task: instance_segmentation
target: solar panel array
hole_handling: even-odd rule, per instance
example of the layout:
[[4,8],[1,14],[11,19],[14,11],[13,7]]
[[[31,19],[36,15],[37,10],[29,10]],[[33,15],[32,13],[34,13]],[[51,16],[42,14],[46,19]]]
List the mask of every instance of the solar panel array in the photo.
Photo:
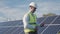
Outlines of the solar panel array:
[[[2,23],[0,22],[0,34],[24,34],[24,31],[23,31],[23,26],[21,26],[21,25],[23,25],[23,23],[22,20],[16,20],[16,21],[8,21],[8,22],[2,22]],[[49,25],[48,26],[40,27],[40,26],[38,26],[38,30],[37,30],[38,31],[38,34],[57,34],[57,32],[60,30],[60,25],[49,26]],[[60,16],[58,16],[58,17],[57,16],[42,17],[37,19],[38,22],[37,22],[39,25],[41,23],[49,24],[52,23],[52,24],[60,24]],[[20,25],[21,27],[19,27]],[[14,27],[14,26],[16,26]],[[56,18],[57,17],[57,18]],[[56,18],[56,19],[55,18]],[[45,20],[44,19],[45,19]],[[55,20],[55,21],[54,21]],[[54,21],[54,22],[53,21]],[[48,27],[48,28],[47,27]],[[47,28],[47,29],[46,28]],[[46,30],[45,30],[46,29]],[[45,31],[44,30],[45,30]]]

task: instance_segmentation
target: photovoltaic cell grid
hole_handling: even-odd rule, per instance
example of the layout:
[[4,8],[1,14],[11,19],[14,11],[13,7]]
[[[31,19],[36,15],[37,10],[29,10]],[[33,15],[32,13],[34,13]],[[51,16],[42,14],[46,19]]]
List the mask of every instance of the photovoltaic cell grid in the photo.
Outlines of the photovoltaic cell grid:
[[[22,20],[10,21],[9,22],[2,22],[2,23],[0,23],[0,34],[24,34],[24,31],[23,31],[23,23]],[[54,26],[50,26],[48,25],[48,26],[40,27],[40,26],[38,26],[38,34],[57,34],[58,31],[60,30],[60,25],[54,25]],[[40,23],[50,24],[51,22],[53,22],[52,24],[60,24],[60,16],[57,17],[58,16],[42,17],[37,19],[39,25]],[[54,21],[54,22],[53,22]],[[48,26],[49,26],[49,27]],[[48,28],[47,27],[48,27]],[[47,29],[46,28],[47,28]],[[46,29],[46,30],[45,29]],[[45,30],[45,31],[44,31]]]

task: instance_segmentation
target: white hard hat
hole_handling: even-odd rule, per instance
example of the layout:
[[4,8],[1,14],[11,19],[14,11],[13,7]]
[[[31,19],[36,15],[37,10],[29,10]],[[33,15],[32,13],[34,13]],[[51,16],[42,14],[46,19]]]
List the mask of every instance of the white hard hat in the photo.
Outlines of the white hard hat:
[[32,1],[29,5],[29,6],[33,6],[33,7],[37,8],[37,4],[33,2]]

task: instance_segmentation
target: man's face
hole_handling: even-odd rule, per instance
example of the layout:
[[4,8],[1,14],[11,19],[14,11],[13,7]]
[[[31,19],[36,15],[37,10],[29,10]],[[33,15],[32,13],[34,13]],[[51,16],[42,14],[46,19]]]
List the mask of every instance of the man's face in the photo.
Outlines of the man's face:
[[30,9],[33,14],[36,10],[36,8],[32,6],[30,6]]

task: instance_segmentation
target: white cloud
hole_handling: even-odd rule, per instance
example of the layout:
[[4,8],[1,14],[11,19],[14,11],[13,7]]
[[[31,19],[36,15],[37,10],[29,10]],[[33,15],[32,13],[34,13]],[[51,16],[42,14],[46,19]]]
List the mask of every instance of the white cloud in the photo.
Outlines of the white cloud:
[[43,12],[49,12],[57,10],[57,11],[60,10],[60,4],[59,3],[51,2],[44,2],[39,4],[38,5],[38,9]]
[[15,8],[3,7],[5,8],[0,8],[0,11],[5,14],[6,17],[12,19],[10,20],[20,19],[22,14],[21,10],[19,8]]
[[47,10],[60,10],[60,3],[50,2],[44,2],[39,4],[38,3],[38,7],[42,10],[46,11]]
[[7,18],[1,17],[0,18],[0,22],[3,22],[8,21]]

